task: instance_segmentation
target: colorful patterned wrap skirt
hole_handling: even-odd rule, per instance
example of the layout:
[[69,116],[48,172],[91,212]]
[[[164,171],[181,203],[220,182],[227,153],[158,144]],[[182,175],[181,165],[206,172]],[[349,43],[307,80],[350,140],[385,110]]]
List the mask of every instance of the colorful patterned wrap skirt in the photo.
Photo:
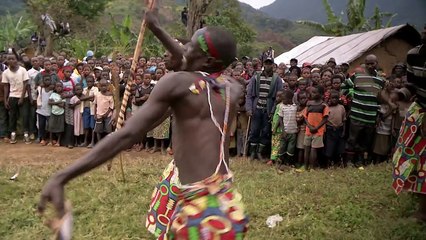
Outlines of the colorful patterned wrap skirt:
[[178,196],[180,192],[179,186],[181,185],[179,179],[177,166],[176,168],[175,164],[173,160],[166,168],[161,176],[160,181],[156,186],[153,192],[151,202],[146,220],[146,229],[160,239],[164,239],[164,236],[167,231],[169,227],[170,221],[175,211],[178,200]]
[[243,239],[248,228],[248,218],[245,214],[243,205],[241,202],[241,196],[232,186],[232,175],[222,175],[216,174],[204,180],[193,184],[192,183],[190,188],[183,187],[179,199],[175,213],[173,216],[167,235],[164,239],[215,240],[222,240]]
[[394,180],[392,186],[398,195],[403,190],[405,190],[417,193],[426,194],[426,154],[425,149],[426,143],[426,139],[421,132],[424,113],[420,106],[416,103],[413,103],[408,111],[405,119],[402,125],[396,146],[396,150],[393,156],[393,162],[394,166],[393,175]]

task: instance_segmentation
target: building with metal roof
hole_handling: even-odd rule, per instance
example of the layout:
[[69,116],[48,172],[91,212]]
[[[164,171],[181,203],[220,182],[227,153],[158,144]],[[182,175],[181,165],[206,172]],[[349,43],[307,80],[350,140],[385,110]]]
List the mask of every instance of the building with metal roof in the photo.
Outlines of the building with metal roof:
[[386,73],[390,73],[394,65],[399,62],[405,62],[406,54],[410,49],[421,43],[421,37],[419,32],[409,24],[392,27],[338,37],[320,36],[316,36],[275,58],[275,64],[283,63],[288,64],[291,58],[297,58],[300,65],[306,62],[314,64],[324,64],[332,57],[336,59],[337,64],[349,63],[353,69],[363,63],[365,57],[369,54],[375,54],[379,59],[379,65]]

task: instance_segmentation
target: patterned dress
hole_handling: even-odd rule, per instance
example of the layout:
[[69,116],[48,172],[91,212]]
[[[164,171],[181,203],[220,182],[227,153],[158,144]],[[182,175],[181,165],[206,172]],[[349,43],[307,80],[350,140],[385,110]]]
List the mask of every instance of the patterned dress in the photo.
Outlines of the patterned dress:
[[[279,157],[280,156],[279,154],[281,143],[282,128],[277,128],[277,132],[272,134],[271,153],[271,157],[269,158],[273,161],[276,161]],[[282,108],[282,103],[281,103],[276,106],[276,107],[274,115],[273,114],[272,125],[273,127],[277,126],[279,123],[279,116],[280,108]]]
[[393,175],[394,180],[392,186],[397,194],[404,190],[410,191],[416,193],[426,194],[426,154],[425,150],[426,144],[426,138],[421,134],[421,130],[424,114],[424,112],[418,103],[413,103],[408,111],[405,119],[402,125],[396,146],[396,150],[393,157],[394,168]]
[[162,140],[165,139],[169,139],[170,125],[170,117],[166,119],[163,122],[153,130],[153,138],[156,139]]

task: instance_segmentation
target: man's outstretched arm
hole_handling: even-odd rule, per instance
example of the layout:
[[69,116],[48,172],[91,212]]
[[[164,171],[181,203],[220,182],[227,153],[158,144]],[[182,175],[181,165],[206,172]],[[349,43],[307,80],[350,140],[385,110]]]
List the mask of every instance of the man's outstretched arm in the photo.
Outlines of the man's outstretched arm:
[[54,175],[43,188],[41,199],[38,207],[40,212],[44,211],[47,202],[51,202],[55,207],[59,216],[62,217],[64,213],[64,196],[63,189],[64,185],[74,178],[79,176],[103,164],[123,150],[128,148],[140,139],[140,136],[146,133],[165,113],[173,100],[175,100],[180,88],[176,86],[178,82],[172,78],[179,73],[172,73],[163,77],[151,94],[149,99],[135,115],[125,123],[125,127],[103,139],[87,154],[70,166]]

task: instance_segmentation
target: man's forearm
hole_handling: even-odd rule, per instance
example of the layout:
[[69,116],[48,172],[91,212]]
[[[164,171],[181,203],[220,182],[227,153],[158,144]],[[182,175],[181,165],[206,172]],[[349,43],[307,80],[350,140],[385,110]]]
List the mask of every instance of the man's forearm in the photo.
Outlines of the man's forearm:
[[164,46],[171,54],[174,58],[178,58],[178,59],[182,58],[183,54],[183,49],[167,32],[160,26],[149,26],[149,28],[153,33],[160,41]]
[[25,94],[28,93],[30,96],[30,91],[28,81],[24,81],[23,83],[24,87],[23,85],[24,88],[21,94],[21,98],[20,96],[21,99],[25,98]]
[[32,96],[31,86],[28,81],[26,87],[28,88],[26,88],[28,95],[29,99],[31,103],[35,100],[37,99],[33,99]]

